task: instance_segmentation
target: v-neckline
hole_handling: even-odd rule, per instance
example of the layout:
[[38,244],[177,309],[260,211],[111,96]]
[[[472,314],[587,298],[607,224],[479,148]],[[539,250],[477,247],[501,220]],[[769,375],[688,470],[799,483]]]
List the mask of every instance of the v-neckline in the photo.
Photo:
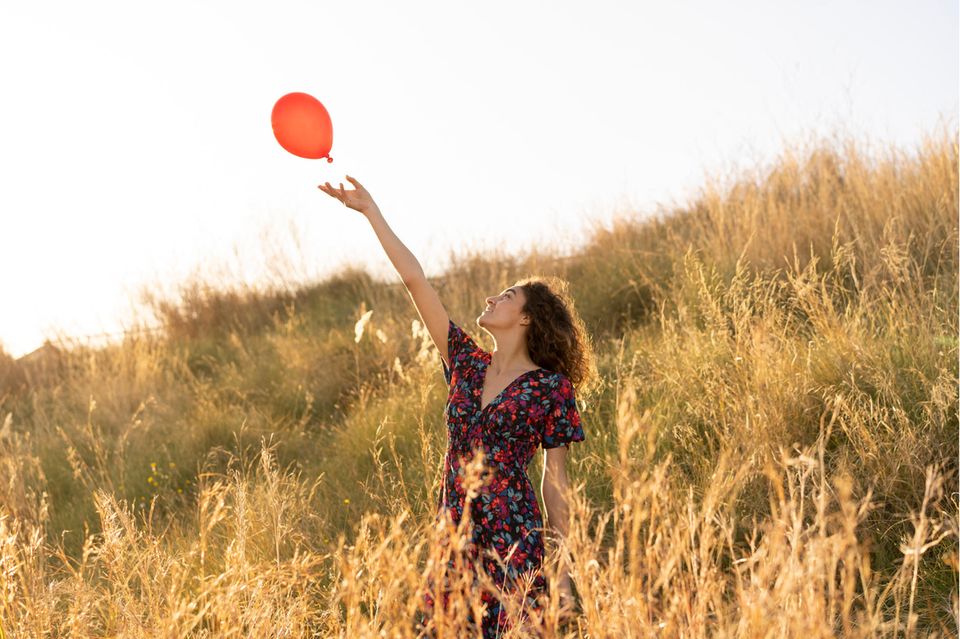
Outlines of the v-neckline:
[[526,375],[544,369],[540,367],[523,372],[511,381],[485,406],[482,405],[483,395],[483,391],[490,363],[485,357],[480,360],[484,362],[482,374],[479,385],[479,396],[478,401],[481,405],[480,410],[481,413],[497,402],[500,397],[514,384],[519,380]]

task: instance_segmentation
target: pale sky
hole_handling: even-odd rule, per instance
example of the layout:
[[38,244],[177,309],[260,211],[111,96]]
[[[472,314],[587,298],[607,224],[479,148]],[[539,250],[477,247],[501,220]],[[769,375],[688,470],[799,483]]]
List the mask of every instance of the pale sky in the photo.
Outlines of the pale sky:
[[[292,282],[317,279],[344,261],[367,267],[375,276],[397,277],[367,221],[315,187],[351,174],[370,190],[393,229],[431,274],[441,271],[450,252],[470,246],[522,251],[539,242],[571,250],[584,240],[589,226],[629,210],[640,216],[692,197],[707,175],[768,163],[797,136],[837,128],[909,148],[941,121],[955,122],[958,108],[958,9],[956,1],[680,2],[400,2],[104,1],[1,0],[0,47],[3,98],[0,102],[0,343],[17,357],[59,331],[76,336],[120,330],[133,310],[132,293],[144,282],[167,287],[195,271],[209,279],[256,281],[265,278],[267,255],[279,250],[290,263],[273,269]],[[274,101],[292,91],[308,92],[324,103],[334,124],[333,163],[290,156],[274,139],[269,120]]]

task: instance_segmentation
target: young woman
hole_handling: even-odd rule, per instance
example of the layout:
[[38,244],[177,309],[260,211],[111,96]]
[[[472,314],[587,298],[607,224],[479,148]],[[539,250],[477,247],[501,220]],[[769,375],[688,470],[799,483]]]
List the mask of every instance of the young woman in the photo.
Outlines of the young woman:
[[[486,307],[475,322],[493,337],[495,349],[487,353],[458,325],[450,319],[435,290],[429,284],[417,259],[394,234],[367,190],[356,179],[346,176],[356,189],[333,188],[328,181],[318,188],[366,217],[406,287],[441,356],[444,376],[450,388],[445,413],[449,443],[444,462],[444,485],[437,502],[438,513],[446,512],[455,526],[463,517],[465,490],[462,485],[462,469],[475,452],[482,451],[487,471],[481,491],[470,503],[473,550],[482,552],[481,564],[496,584],[510,591],[521,575],[527,577],[529,605],[537,608],[548,589],[541,568],[544,554],[543,521],[526,468],[539,445],[544,448],[543,500],[551,526],[561,541],[565,536],[568,510],[565,495],[568,483],[564,464],[567,444],[585,439],[573,389],[593,375],[592,355],[583,325],[566,297],[541,278],[527,278],[485,300]],[[483,592],[486,609],[482,623],[484,637],[494,637],[508,625],[501,603]],[[574,606],[568,566],[561,564],[557,586],[565,613]],[[491,551],[505,561],[506,571],[488,555]],[[425,597],[428,607],[435,603],[429,594]]]

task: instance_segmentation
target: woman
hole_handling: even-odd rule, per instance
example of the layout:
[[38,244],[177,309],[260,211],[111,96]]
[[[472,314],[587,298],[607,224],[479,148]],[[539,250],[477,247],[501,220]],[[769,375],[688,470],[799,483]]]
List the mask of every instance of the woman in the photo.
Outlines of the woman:
[[[346,176],[356,189],[333,188],[328,181],[317,188],[366,216],[406,287],[441,356],[444,376],[450,388],[445,413],[449,443],[444,462],[444,485],[437,502],[438,513],[446,511],[455,525],[464,515],[463,467],[476,452],[482,451],[487,472],[479,495],[470,502],[471,548],[483,551],[482,565],[498,586],[510,591],[521,575],[532,585],[528,593],[530,607],[540,607],[548,586],[541,570],[544,552],[543,521],[526,469],[538,445],[544,448],[543,500],[551,526],[562,540],[567,531],[565,444],[585,440],[573,386],[585,382],[593,373],[589,342],[571,303],[540,278],[527,278],[487,299],[485,309],[475,322],[495,339],[494,352],[485,352],[462,328],[451,320],[416,258],[393,233],[367,190],[356,179]],[[507,625],[506,615],[498,600],[484,591],[485,611],[482,624],[484,638],[497,636]],[[561,564],[557,586],[565,613],[574,606],[568,566]],[[494,552],[506,565],[506,572],[493,557]],[[435,603],[429,593],[425,598],[429,608]]]

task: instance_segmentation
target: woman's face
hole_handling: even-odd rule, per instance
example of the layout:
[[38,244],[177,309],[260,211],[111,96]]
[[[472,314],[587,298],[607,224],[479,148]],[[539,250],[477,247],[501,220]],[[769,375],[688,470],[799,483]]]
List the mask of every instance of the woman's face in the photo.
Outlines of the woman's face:
[[508,328],[520,324],[520,320],[526,315],[520,312],[526,301],[521,287],[513,286],[504,290],[498,295],[486,298],[486,308],[477,320],[479,325],[486,327]]

